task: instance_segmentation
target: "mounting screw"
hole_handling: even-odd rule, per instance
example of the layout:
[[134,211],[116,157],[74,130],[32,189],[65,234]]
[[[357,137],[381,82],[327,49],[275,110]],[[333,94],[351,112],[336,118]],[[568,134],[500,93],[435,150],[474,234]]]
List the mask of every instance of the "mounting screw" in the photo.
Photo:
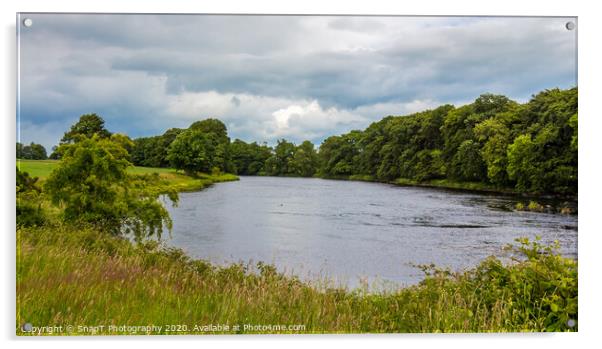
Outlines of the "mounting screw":
[[575,23],[571,21],[570,21],[565,24],[566,29],[570,31],[571,29],[572,31],[575,27]]

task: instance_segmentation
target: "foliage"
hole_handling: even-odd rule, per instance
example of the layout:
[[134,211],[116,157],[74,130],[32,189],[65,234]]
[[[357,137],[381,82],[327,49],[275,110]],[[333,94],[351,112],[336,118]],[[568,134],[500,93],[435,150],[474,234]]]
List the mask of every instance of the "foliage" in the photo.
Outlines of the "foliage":
[[289,142],[284,139],[279,140],[270,157],[265,162],[264,168],[265,174],[275,176],[289,176],[310,177],[314,175],[318,169],[319,163],[319,159],[313,143],[307,140],[298,146],[293,143]]
[[[249,175],[298,176],[319,176],[331,178],[369,178],[380,181],[404,181],[408,183],[446,183],[455,187],[466,188],[478,186],[503,191],[539,194],[577,195],[578,159],[578,136],[577,103],[578,91],[576,87],[566,90],[554,89],[542,91],[521,105],[503,96],[486,93],[476,98],[474,102],[458,107],[447,105],[406,116],[388,116],[372,124],[363,131],[355,130],[326,138],[317,151],[309,140],[298,145],[281,138],[273,149],[266,144],[248,143],[238,139],[230,142],[225,123],[213,118],[193,122],[188,129],[169,129],[163,135],[135,139],[130,151],[132,163],[140,166],[161,167],[173,166],[191,175],[201,172],[210,173],[214,167],[221,172]],[[68,134],[106,134],[101,118],[84,115]],[[51,156],[55,158],[61,156],[55,151]]]
[[480,148],[478,144],[472,140],[466,140],[460,144],[457,151],[452,160],[452,167],[455,171],[452,176],[459,179],[467,181],[479,181],[485,178],[485,173],[486,169],[485,164],[481,155]]
[[138,166],[153,167],[169,167],[170,163],[168,157],[168,150],[170,145],[183,130],[176,128],[172,128],[167,130],[164,134],[160,136],[136,138],[131,153],[133,163]]
[[516,181],[516,187],[523,192],[532,188],[539,190],[539,184],[538,179],[543,177],[542,169],[536,165],[537,151],[536,146],[530,135],[519,135],[508,148],[508,169],[509,178]]
[[307,140],[295,148],[294,154],[292,158],[289,163],[289,172],[297,176],[304,177],[310,177],[314,175],[317,170],[319,161],[317,153],[315,149],[314,144]]
[[41,144],[37,144],[32,142],[28,145],[24,145],[18,142],[16,144],[16,155],[17,159],[44,160],[48,158],[47,155],[46,150]]
[[[181,131],[177,131],[177,136],[170,142],[165,159],[174,167],[185,171],[187,175],[195,176],[197,172],[211,172],[215,166],[219,171],[227,172],[233,169],[231,164],[229,148],[230,146],[230,140],[227,135],[226,126],[220,121],[216,119],[206,119],[192,124],[188,129]],[[144,163],[149,160],[143,154],[141,159],[138,152],[137,162]],[[173,137],[174,131],[167,140]],[[161,141],[167,141],[164,136]]]
[[320,166],[320,172],[322,176],[331,177],[350,175],[356,173],[355,165],[359,160],[359,149],[358,149],[361,131],[351,131],[350,133],[339,136],[332,136],[328,138],[321,144],[319,152]]
[[319,150],[320,175],[327,177],[351,177],[358,178],[371,177],[381,181],[427,182],[437,180],[457,181],[467,183],[481,183],[485,187],[492,187],[528,193],[549,193],[565,195],[576,195],[577,188],[577,87],[566,90],[554,89],[544,91],[534,96],[528,103],[518,104],[501,95],[483,94],[472,103],[457,108],[447,105],[431,110],[405,116],[389,116],[372,124],[365,131],[354,131],[338,136],[331,136],[322,143]]
[[96,134],[99,138],[107,138],[111,136],[111,134],[104,126],[104,121],[101,117],[94,113],[81,115],[77,123],[73,124],[69,131],[65,133],[61,140],[61,144],[74,143],[86,138],[90,138]]
[[18,167],[16,169],[16,222],[18,226],[23,226],[42,225],[45,220],[45,215],[42,209],[42,202],[40,197],[41,189],[37,183],[39,178],[35,177],[31,177],[28,172],[20,171]]
[[277,144],[271,157],[266,160],[265,167],[266,174],[272,176],[285,175],[291,173],[290,164],[295,152],[295,146],[293,143],[289,142],[283,139],[277,141]]
[[272,149],[265,144],[259,145],[255,142],[251,143],[247,143],[239,139],[237,139],[230,144],[230,150],[232,165],[235,173],[243,175],[256,175],[265,174],[264,166],[266,162],[272,155]]
[[174,168],[184,170],[189,175],[194,176],[198,172],[208,172],[213,166],[212,155],[215,150],[215,146],[206,134],[199,130],[194,130],[188,129],[178,135],[169,147],[167,158]]
[[[171,220],[168,213],[157,198],[167,190],[160,190],[159,175],[128,175],[127,170],[131,165],[127,159],[128,153],[122,145],[125,139],[114,134],[111,138],[104,138],[94,134],[91,138],[82,138],[77,143],[61,145],[62,161],[44,183],[44,190],[54,204],[64,206],[63,217],[64,221],[90,225],[115,235],[132,235],[138,240],[153,236],[160,237],[164,227],[171,229]],[[173,203],[177,202],[177,194],[171,190],[166,191]]]

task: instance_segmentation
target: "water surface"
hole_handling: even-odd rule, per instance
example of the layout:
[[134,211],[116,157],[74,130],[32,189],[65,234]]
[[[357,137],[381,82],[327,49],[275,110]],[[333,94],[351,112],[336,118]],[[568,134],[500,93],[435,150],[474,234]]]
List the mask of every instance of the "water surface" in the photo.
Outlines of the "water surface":
[[517,199],[499,195],[487,195],[437,189],[393,186],[387,184],[302,178],[262,177],[241,177],[240,181],[217,184],[199,192],[181,194],[178,207],[169,209],[175,224],[169,244],[185,249],[189,255],[221,264],[236,262],[262,261],[273,264],[281,271],[295,274],[306,280],[317,279],[326,276],[350,287],[357,287],[361,280],[375,281],[406,285],[420,281],[424,276],[413,264],[433,264],[458,270],[474,266],[489,255],[500,254],[502,247],[520,237],[541,235],[544,241],[560,241],[564,255],[577,258],[577,216],[529,212],[514,212],[507,209],[513,206]]

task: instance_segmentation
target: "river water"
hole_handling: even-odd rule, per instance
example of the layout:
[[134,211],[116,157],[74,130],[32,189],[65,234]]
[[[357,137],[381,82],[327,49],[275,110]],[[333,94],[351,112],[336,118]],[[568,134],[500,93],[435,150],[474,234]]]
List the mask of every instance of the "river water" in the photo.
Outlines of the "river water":
[[306,178],[262,177],[241,177],[239,181],[216,184],[200,192],[181,193],[178,208],[169,208],[174,224],[169,244],[184,249],[190,256],[221,264],[261,261],[274,264],[280,271],[296,275],[305,280],[333,280],[335,284],[353,288],[364,284],[388,286],[416,284],[424,276],[415,264],[432,264],[457,270],[472,267],[489,255],[501,255],[502,248],[516,238],[541,236],[544,242],[560,241],[562,254],[577,259],[577,217],[557,214],[511,211],[517,199],[509,196],[479,194],[437,189],[393,186],[387,184]]

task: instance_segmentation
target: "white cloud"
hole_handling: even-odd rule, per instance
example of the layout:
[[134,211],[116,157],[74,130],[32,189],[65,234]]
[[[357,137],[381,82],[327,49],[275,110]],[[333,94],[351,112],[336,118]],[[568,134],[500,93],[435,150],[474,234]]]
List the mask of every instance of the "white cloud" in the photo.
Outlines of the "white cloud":
[[327,137],[332,131],[341,131],[355,127],[365,127],[369,120],[364,116],[352,110],[340,109],[335,107],[325,108],[316,100],[280,98],[246,94],[220,93],[213,91],[206,92],[187,92],[177,95],[166,96],[167,104],[165,110],[169,117],[168,121],[172,122],[176,119],[189,123],[206,117],[216,117],[224,121],[227,125],[234,137],[242,137],[249,141],[253,140],[273,142],[278,138],[284,137],[297,141]]

